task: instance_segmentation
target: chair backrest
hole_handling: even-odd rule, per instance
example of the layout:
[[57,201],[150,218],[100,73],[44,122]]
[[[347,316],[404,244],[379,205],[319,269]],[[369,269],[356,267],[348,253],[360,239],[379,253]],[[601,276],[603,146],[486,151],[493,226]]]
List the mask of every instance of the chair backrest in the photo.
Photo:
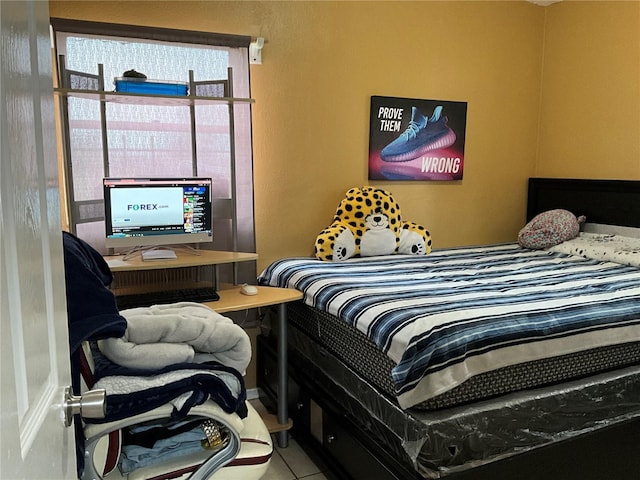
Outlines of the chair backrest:
[[[122,447],[122,429],[111,431],[102,443],[101,448],[97,449],[92,459],[97,470],[102,472],[103,477],[109,474],[117,467]],[[79,366],[81,378],[81,393],[92,389],[95,383],[94,374],[95,367],[89,342],[84,341],[79,351]]]

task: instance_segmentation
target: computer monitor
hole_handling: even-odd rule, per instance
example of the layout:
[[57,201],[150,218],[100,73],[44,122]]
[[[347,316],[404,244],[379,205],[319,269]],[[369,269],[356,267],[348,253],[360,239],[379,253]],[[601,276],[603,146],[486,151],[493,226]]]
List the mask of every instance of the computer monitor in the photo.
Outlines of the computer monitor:
[[178,244],[192,244],[213,241],[212,215],[211,178],[104,178],[103,183],[105,214],[105,227],[106,233],[105,244],[107,248],[164,246]]

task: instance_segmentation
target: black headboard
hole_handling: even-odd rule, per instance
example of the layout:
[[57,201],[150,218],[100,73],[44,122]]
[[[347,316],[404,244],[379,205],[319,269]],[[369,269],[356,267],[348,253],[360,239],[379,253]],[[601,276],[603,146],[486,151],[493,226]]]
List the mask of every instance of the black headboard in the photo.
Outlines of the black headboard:
[[594,180],[572,179],[530,178],[528,188],[527,221],[531,220],[537,214],[548,210],[561,208],[568,210],[578,216],[585,215],[588,223],[595,223],[633,227],[640,227],[640,181],[622,180]]

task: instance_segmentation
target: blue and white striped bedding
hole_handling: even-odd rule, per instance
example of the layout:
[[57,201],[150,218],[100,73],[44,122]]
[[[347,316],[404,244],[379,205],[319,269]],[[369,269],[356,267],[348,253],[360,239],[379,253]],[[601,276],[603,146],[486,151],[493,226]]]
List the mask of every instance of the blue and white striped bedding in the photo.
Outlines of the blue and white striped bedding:
[[292,258],[275,261],[259,277],[259,284],[300,289],[306,304],[334,315],[363,332],[397,364],[393,370],[393,378],[400,407],[407,408],[452,389],[475,375],[511,365],[583,351],[593,348],[640,340],[640,268],[559,253],[523,249],[516,244],[435,250],[428,256],[399,255],[351,259],[344,262],[324,262],[309,258]]

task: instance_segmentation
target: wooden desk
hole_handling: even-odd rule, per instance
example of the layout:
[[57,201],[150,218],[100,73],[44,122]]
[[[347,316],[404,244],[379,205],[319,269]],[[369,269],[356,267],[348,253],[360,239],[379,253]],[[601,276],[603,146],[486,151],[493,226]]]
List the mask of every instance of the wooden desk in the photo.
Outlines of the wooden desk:
[[[288,389],[287,354],[287,330],[286,303],[302,299],[303,293],[295,289],[259,286],[257,295],[245,295],[240,292],[240,286],[220,287],[216,281],[216,289],[219,295],[220,299],[214,302],[204,302],[203,304],[219,313],[231,312],[276,305],[278,309],[277,323],[278,335],[278,399],[277,403],[278,445],[283,448],[288,445],[287,430],[292,426],[288,416],[287,394]],[[112,272],[130,272],[169,269],[251,261],[257,259],[258,255],[253,253],[200,250],[200,255],[178,252],[178,259],[145,261],[139,256],[124,260],[122,256],[106,256],[105,259]]]
[[288,415],[288,407],[287,400],[288,396],[287,345],[288,329],[286,311],[286,303],[302,299],[303,293],[295,289],[259,286],[257,295],[248,296],[240,293],[240,287],[219,290],[220,299],[216,301],[203,303],[217,312],[221,313],[268,306],[277,305],[278,312],[277,319],[278,338],[277,351],[278,386],[277,399],[277,424],[273,426],[265,411],[261,411],[271,432],[276,433],[278,445],[282,448],[286,448],[288,444],[288,431],[292,425]]
[[144,261],[139,255],[123,261],[123,256],[119,255],[109,256],[104,257],[110,268],[113,272],[124,271],[140,271],[162,269],[210,265],[216,265],[252,261],[258,259],[258,254],[253,253],[205,250],[198,250],[198,254],[188,253],[177,251],[177,259],[159,260],[152,260]]
[[231,312],[274,305],[281,305],[288,302],[299,300],[302,298],[302,292],[294,289],[258,286],[258,294],[250,296],[241,293],[240,287],[236,286],[237,287],[223,288],[217,292],[221,296],[218,301],[202,303],[219,313]]
[[106,256],[104,257],[112,272],[116,273],[121,272],[127,272],[130,274],[137,272],[159,272],[166,270],[186,269],[192,267],[196,267],[213,266],[213,273],[210,279],[213,287],[216,291],[220,290],[218,266],[224,264],[229,264],[240,263],[250,261],[255,261],[259,256],[255,253],[222,251],[206,250],[198,250],[194,252],[177,250],[177,259],[155,260],[144,260],[138,255],[125,260],[123,255]]

